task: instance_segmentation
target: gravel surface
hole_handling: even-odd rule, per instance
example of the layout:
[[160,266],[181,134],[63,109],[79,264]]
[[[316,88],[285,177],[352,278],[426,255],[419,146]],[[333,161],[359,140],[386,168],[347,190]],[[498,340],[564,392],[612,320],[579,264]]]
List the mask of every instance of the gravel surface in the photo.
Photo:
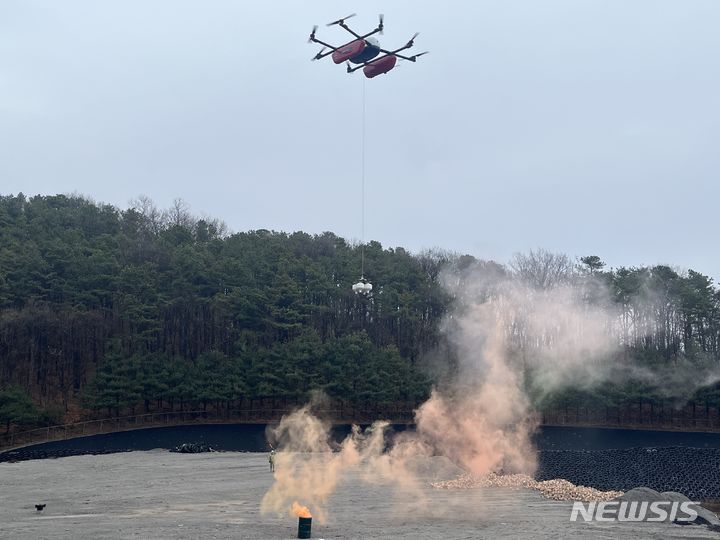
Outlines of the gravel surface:
[[[177,454],[159,450],[105,455],[93,455],[0,464],[0,538],[14,539],[78,539],[129,538],[156,539],[284,539],[295,538],[297,521],[289,517],[260,516],[259,503],[272,481],[266,454],[236,453]],[[569,521],[572,503],[547,499],[534,489],[489,487],[461,490],[434,489],[429,482],[451,479],[452,466],[428,464],[426,486],[420,495],[393,496],[393,485],[366,485],[357,474],[349,474],[331,500],[327,525],[313,524],[313,538],[336,539],[359,539],[402,538],[426,540],[441,538],[457,539],[614,538],[717,538],[717,534],[701,526],[684,526],[661,523],[590,523]],[[35,503],[48,504],[42,513],[35,511]]]

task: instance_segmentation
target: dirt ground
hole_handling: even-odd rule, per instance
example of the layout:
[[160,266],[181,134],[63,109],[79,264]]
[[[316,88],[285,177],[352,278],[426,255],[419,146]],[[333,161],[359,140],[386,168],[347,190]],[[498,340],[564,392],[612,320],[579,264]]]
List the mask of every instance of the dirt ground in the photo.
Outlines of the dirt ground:
[[[0,464],[0,538],[17,539],[141,538],[146,539],[290,539],[296,536],[297,521],[291,517],[260,516],[259,502],[272,482],[266,454],[237,453],[178,454],[160,450],[93,456],[84,456]],[[498,489],[477,489],[464,491],[436,490],[428,486],[423,492],[429,504],[422,505],[413,497],[397,497],[391,485],[369,485],[351,476],[339,486],[329,506],[329,522],[324,525],[313,523],[313,539],[406,539],[627,538],[717,538],[717,534],[701,526],[684,526],[659,523],[590,523],[569,521],[571,503],[545,500],[535,491]],[[36,512],[35,503],[48,504],[43,512]],[[437,472],[428,472],[428,481],[438,479]]]

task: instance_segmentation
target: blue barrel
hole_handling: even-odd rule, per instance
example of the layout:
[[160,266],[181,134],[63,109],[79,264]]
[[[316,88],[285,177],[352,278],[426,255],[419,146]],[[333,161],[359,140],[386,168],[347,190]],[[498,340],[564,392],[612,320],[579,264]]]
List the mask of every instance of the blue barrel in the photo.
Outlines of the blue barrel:
[[312,519],[311,517],[305,518],[307,517],[299,517],[298,530],[298,539],[311,539],[311,533]]

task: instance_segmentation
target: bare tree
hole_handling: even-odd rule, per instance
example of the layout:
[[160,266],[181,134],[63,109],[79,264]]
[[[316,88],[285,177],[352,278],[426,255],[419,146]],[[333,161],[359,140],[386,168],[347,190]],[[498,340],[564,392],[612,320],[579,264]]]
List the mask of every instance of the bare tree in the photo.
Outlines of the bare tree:
[[564,254],[553,253],[543,249],[532,250],[527,254],[516,253],[509,265],[516,277],[533,287],[539,289],[549,289],[570,281],[573,275],[574,265],[568,256]]
[[189,205],[182,198],[177,198],[173,200],[173,204],[167,212],[168,221],[170,226],[180,227],[191,230],[195,227],[196,221],[195,217],[191,214]]
[[432,248],[421,251],[416,257],[428,278],[434,283],[438,282],[438,277],[441,271],[450,263],[460,257],[457,253],[439,248]]
[[205,215],[196,223],[196,229],[202,221],[207,227],[208,233],[211,238],[223,238],[227,237],[230,233],[229,229],[226,223],[222,220]]
[[153,234],[157,234],[164,229],[167,223],[167,217],[166,212],[159,210],[153,201],[145,195],[141,195],[136,198],[129,201],[130,207],[142,216],[146,228]]

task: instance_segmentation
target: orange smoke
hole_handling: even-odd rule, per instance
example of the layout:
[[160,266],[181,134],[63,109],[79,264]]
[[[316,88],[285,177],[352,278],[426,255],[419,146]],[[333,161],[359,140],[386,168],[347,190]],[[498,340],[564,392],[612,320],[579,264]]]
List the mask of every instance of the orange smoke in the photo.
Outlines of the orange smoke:
[[[458,308],[445,319],[443,328],[454,353],[457,373],[416,410],[416,431],[397,435],[388,451],[384,434],[388,422],[377,422],[364,431],[355,425],[351,434],[337,447],[332,442],[331,425],[312,414],[313,402],[281,419],[279,425],[268,430],[269,438],[278,445],[273,484],[261,502],[261,514],[287,515],[292,502],[291,516],[310,517],[310,511],[298,503],[298,499],[312,505],[316,523],[325,524],[328,516],[328,501],[344,478],[352,478],[375,484],[391,484],[425,511],[424,477],[433,457],[441,455],[466,471],[480,477],[492,473],[521,473],[532,475],[538,465],[532,435],[537,426],[527,389],[529,379],[534,393],[542,395],[555,389],[601,379],[603,359],[613,350],[606,336],[609,323],[601,308],[588,307],[577,290],[565,287],[539,291],[506,281],[502,277],[471,274],[446,283],[448,289],[458,300]],[[531,368],[534,379],[525,378]],[[442,364],[448,364],[448,358],[441,357]]]
[[402,491],[413,492],[413,501],[422,498],[422,492],[408,464],[414,458],[429,454],[429,450],[425,452],[418,441],[407,439],[398,439],[390,452],[385,452],[385,440],[386,422],[377,422],[364,430],[354,425],[352,432],[340,445],[337,452],[331,443],[330,426],[313,415],[310,404],[283,417],[279,425],[269,430],[270,439],[277,442],[276,466],[274,473],[274,483],[262,499],[261,514],[275,513],[279,518],[283,515],[299,516],[297,509],[302,508],[296,501],[306,502],[313,507],[313,520],[320,525],[325,524],[328,518],[327,507],[329,499],[336,490],[338,485],[347,475],[358,474],[361,480],[374,484],[387,483]]
[[300,504],[297,501],[293,501],[291,511],[295,516],[303,518],[311,518],[312,516],[308,508]]

